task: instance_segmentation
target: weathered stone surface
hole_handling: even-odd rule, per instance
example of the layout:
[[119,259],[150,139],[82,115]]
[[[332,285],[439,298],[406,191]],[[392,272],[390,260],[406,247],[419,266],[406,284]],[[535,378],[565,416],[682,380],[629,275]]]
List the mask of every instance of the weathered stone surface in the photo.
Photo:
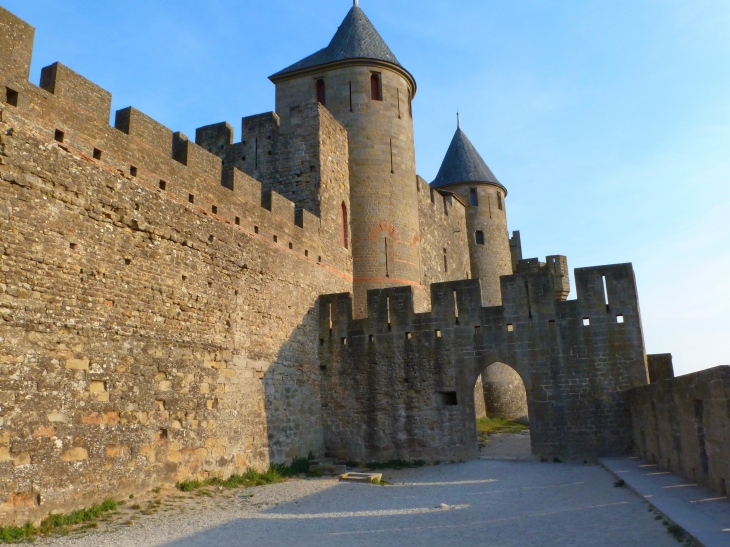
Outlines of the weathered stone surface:
[[730,366],[722,366],[675,378],[668,379],[630,390],[628,394],[633,426],[633,438],[636,452],[647,460],[723,495],[728,495],[727,483],[730,473]]

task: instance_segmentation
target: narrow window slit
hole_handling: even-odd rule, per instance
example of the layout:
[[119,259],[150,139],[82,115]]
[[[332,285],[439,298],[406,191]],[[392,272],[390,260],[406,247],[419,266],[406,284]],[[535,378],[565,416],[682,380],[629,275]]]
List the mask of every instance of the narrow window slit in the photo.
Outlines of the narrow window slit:
[[331,302],[328,306],[328,312],[329,316],[328,320],[329,324],[329,329],[330,339],[332,336],[333,327],[332,314],[332,306]]
[[440,338],[442,337],[442,333],[440,329],[436,329],[435,332],[435,336],[436,338]]
[[136,166],[130,166],[130,174],[132,177],[136,177],[138,172],[138,170]]
[[211,210],[211,211],[213,214],[217,214],[218,213],[218,209],[216,205],[212,205]]
[[457,292],[455,289],[453,292],[454,305],[455,317],[455,322],[458,326],[459,324],[459,314],[458,305]]
[[94,148],[93,151],[93,159],[97,160],[101,160],[102,155],[102,151],[96,148]]
[[189,194],[188,198],[188,202],[192,204],[193,204],[195,200],[195,196],[193,194]]
[[18,102],[19,94],[18,92],[10,88],[6,88],[6,103],[11,106],[16,107],[18,106]]
[[606,306],[606,311],[610,311],[610,310],[607,287],[606,276],[602,276],[602,281],[604,298],[604,302]]
[[54,139],[58,142],[63,143],[64,141],[65,135],[63,131],[56,129],[54,135]]
[[159,183],[159,189],[165,191],[167,186],[167,185],[166,181],[162,180],[160,180]]
[[236,216],[234,221],[235,225],[240,225],[240,217],[238,217]]
[[390,305],[390,297],[386,297],[387,315],[387,319],[388,329],[390,332],[391,328],[391,324]]

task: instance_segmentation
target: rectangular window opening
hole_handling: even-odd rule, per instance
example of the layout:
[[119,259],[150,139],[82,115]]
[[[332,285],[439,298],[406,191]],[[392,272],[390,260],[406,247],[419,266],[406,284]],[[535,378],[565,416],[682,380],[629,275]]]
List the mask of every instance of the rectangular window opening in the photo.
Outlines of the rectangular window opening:
[[348,338],[345,337],[341,338],[341,342],[343,346],[346,346],[347,344],[347,339]]
[[213,214],[217,214],[218,213],[218,209],[216,205],[212,205],[211,207],[211,211]]
[[386,307],[388,330],[391,330],[391,325],[390,304],[390,297],[386,297]]
[[412,95],[409,89],[408,96],[408,101],[409,115],[412,119],[413,116],[412,107]]
[[435,336],[436,338],[440,338],[442,337],[442,333],[440,329],[436,329],[435,332]]
[[444,213],[447,217],[449,215],[448,204],[447,196],[444,195],[443,198]]
[[273,240],[276,244],[278,241],[278,237],[277,235],[273,235]]
[[474,325],[475,333],[477,334],[481,332],[481,327],[480,325],[476,325],[475,327]]
[[239,217],[235,217],[235,221],[234,219],[235,225],[240,225],[240,219]]
[[513,332],[514,330],[514,325],[512,324],[507,324],[507,331],[509,332]]
[[160,180],[159,183],[159,189],[165,191],[167,186],[167,185],[166,181],[162,180]]
[[400,95],[399,90],[398,88],[396,89],[397,93],[397,105],[398,115],[398,119],[401,119],[400,97]]
[[352,90],[352,83],[350,80],[349,85],[349,106],[350,112],[353,112]]
[[96,148],[94,148],[93,151],[93,159],[97,160],[101,160],[102,155],[102,151]]
[[130,166],[130,174],[132,177],[136,177],[138,172],[138,170],[136,166]]
[[616,322],[619,324],[623,324],[624,322],[624,316],[622,315],[618,315],[616,318]]
[[325,340],[321,338],[320,339],[320,346],[324,346],[325,344]]
[[498,206],[499,210],[503,210],[503,200],[502,196],[500,192],[497,193]]
[[382,81],[380,73],[371,73],[371,99],[374,101],[383,101],[382,92]]
[[470,188],[470,205],[473,206],[478,206],[478,193],[476,188],[472,188],[471,190]]
[[194,203],[195,197],[193,194],[189,194],[188,198],[188,202],[192,204]]
[[308,250],[306,250],[304,251],[305,257],[307,257],[309,256]]
[[484,245],[484,232],[482,231],[476,231],[475,234],[475,240],[476,244],[480,245]]
[[406,334],[406,340],[411,340],[412,338],[412,333],[408,332],[404,333]]
[[316,86],[317,102],[322,105],[326,107],[326,90],[325,83],[324,79],[316,79]]
[[604,298],[604,302],[606,306],[606,310],[609,311],[610,309],[608,297],[607,285],[606,280],[606,275],[602,276],[602,282]]
[[288,246],[290,250],[293,250],[293,244],[291,241]]
[[16,107],[18,106],[18,102],[19,94],[18,92],[10,88],[6,88],[6,103],[11,106]]
[[56,129],[54,135],[54,139],[58,142],[63,143],[64,141],[65,135],[63,131]]
[[553,328],[557,325],[556,324],[555,320],[549,320],[549,327]]
[[590,318],[583,318],[583,326],[590,326]]
[[393,149],[393,141],[391,137],[390,142],[390,152],[391,170],[391,174],[394,174],[394,168]]
[[369,335],[369,341],[370,343],[374,343],[375,341],[374,335]]
[[444,272],[447,273],[448,271],[448,261],[447,250],[445,247],[443,250],[443,254]]
[[453,292],[454,305],[455,317],[455,321],[458,326],[459,323],[459,314],[458,303],[457,292],[455,289]]
[[259,234],[259,228],[258,226],[254,226],[254,232],[255,234]]
[[441,403],[445,406],[458,406],[458,402],[457,393],[454,391],[450,391],[446,392],[440,392]]

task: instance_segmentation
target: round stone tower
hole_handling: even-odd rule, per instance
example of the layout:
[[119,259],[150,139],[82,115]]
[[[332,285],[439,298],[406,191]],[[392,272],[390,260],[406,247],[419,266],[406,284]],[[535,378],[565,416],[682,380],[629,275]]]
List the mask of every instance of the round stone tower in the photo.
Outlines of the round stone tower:
[[456,193],[468,204],[466,218],[472,275],[481,280],[483,306],[501,306],[500,276],[513,274],[506,213],[506,202],[507,190],[497,179],[457,123],[457,129],[436,178],[431,184],[432,188],[442,188]]
[[413,286],[417,305],[424,300],[419,261],[420,243],[412,111],[411,104],[416,92],[416,82],[410,73],[403,68],[356,2],[327,47],[270,77],[276,86],[276,110],[284,125],[292,108],[317,101],[322,104],[348,132],[350,195],[349,219],[352,239],[355,314],[360,317],[366,313],[366,290],[408,284]]

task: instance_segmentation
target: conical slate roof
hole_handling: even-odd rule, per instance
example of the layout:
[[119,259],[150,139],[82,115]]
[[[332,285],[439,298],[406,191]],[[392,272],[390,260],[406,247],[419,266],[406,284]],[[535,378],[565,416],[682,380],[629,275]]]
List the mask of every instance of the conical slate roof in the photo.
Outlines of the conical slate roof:
[[360,7],[355,4],[345,18],[329,45],[323,49],[273,75],[272,78],[301,70],[348,59],[371,59],[389,62],[400,67],[400,63]]
[[436,178],[431,184],[434,189],[452,184],[466,182],[479,182],[492,183],[502,185],[495,176],[462,130],[458,127]]

